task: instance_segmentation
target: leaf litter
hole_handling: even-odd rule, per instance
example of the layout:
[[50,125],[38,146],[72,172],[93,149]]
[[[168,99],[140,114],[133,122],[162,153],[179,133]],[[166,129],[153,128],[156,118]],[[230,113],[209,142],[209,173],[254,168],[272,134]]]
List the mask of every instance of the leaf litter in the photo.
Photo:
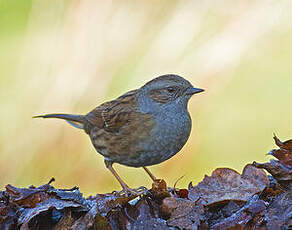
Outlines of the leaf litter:
[[[282,142],[274,135],[275,144],[280,148],[271,150],[268,154],[274,156],[277,160],[273,159],[269,162],[248,164],[244,168],[242,174],[228,168],[219,168],[214,170],[211,176],[206,176],[197,186],[190,183],[188,188],[169,188],[164,180],[157,180],[153,183],[152,187],[139,195],[120,195],[116,193],[99,194],[84,198],[77,187],[70,189],[56,189],[51,184],[55,179],[39,187],[19,188],[7,184],[5,191],[0,191],[0,229],[10,230],[17,229],[29,230],[44,229],[62,230],[69,229],[75,230],[84,229],[94,230],[101,229],[221,229],[292,229],[292,140]],[[270,175],[265,174],[266,170]]]

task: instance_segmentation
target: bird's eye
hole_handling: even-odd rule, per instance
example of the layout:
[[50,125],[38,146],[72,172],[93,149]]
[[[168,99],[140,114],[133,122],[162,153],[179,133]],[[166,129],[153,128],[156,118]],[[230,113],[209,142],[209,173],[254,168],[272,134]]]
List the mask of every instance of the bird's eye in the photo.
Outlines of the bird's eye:
[[167,90],[169,93],[174,93],[176,91],[174,87],[168,87]]

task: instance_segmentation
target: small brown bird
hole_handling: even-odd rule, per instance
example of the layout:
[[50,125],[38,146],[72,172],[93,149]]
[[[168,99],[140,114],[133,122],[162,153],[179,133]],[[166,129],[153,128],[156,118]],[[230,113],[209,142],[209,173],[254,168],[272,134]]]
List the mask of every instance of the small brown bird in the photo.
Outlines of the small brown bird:
[[140,88],[128,92],[114,100],[104,103],[85,115],[57,114],[51,114],[36,116],[35,117],[64,119],[73,126],[84,130],[89,136],[97,152],[104,156],[106,166],[119,182],[125,193],[132,191],[124,181],[119,176],[112,166],[113,162],[128,166],[135,167],[143,167],[152,180],[156,180],[155,176],[145,167],[160,163],[170,158],[180,151],[188,139],[191,129],[191,119],[187,107],[188,102],[192,95],[205,91],[202,89],[193,87],[191,83],[178,75],[168,74],[156,78],[150,81]]

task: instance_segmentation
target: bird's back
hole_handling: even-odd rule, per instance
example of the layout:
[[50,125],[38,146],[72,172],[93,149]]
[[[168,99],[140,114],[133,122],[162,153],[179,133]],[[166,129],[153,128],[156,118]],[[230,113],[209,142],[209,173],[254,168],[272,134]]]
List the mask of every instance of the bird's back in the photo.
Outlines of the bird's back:
[[88,128],[86,131],[89,135],[93,144],[97,151],[101,154],[108,160],[122,164],[135,167],[139,167],[141,163],[140,156],[143,152],[142,146],[139,144],[146,139],[151,139],[151,133],[153,129],[155,121],[151,115],[147,113],[143,114],[138,111],[137,96],[137,90],[133,90],[112,101],[104,103],[96,108],[85,116],[89,123]]

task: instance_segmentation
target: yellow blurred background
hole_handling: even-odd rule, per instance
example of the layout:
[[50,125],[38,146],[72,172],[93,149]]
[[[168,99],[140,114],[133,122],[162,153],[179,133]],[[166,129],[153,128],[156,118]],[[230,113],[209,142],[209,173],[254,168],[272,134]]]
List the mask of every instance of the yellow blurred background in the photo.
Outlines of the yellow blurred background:
[[[189,107],[193,122],[192,134],[183,150],[173,158],[162,164],[150,167],[155,175],[166,180],[171,187],[178,178],[185,175],[178,183],[178,187],[186,187],[190,181],[198,182],[217,167],[231,167],[241,172],[243,166],[255,160],[261,162],[268,160],[266,153],[274,147],[272,136],[274,131],[282,140],[292,138],[292,107],[291,103],[292,89],[292,0],[265,1],[255,0],[210,0],[196,1],[170,0],[112,1],[82,0],[0,0],[0,101],[1,105],[0,134],[0,190],[8,183],[18,186],[38,185],[48,182],[51,177],[56,177],[55,186],[65,188],[77,185],[85,195],[107,192],[120,189],[119,185],[104,165],[102,156],[96,153],[87,135],[59,120],[31,119],[33,115],[52,112],[86,113],[104,101],[112,99],[131,89],[138,88],[151,79],[162,74],[175,73],[185,77],[196,86],[207,89],[205,93],[192,97]],[[151,182],[143,170],[114,165],[122,177],[131,187],[150,186]]]

